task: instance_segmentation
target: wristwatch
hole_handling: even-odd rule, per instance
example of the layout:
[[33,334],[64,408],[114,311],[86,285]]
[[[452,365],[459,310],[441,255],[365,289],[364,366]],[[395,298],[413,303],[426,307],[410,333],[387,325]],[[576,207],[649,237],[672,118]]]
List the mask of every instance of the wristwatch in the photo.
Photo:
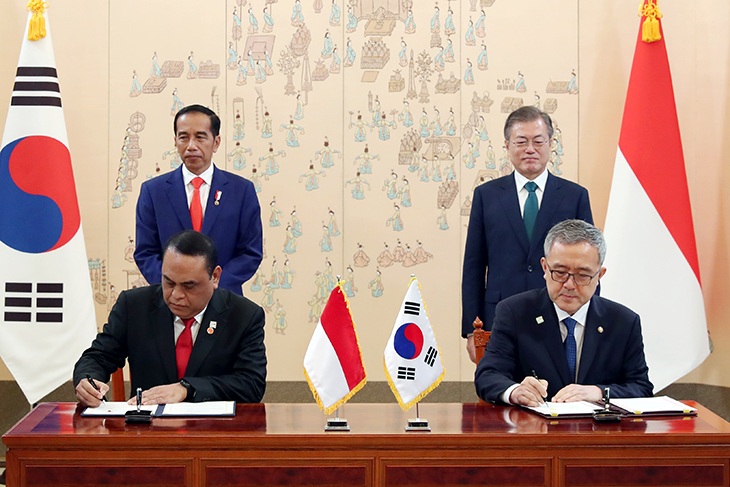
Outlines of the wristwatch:
[[184,378],[183,378],[179,381],[182,386],[186,388],[187,392],[186,396],[185,401],[191,401],[194,399],[195,395],[195,388]]

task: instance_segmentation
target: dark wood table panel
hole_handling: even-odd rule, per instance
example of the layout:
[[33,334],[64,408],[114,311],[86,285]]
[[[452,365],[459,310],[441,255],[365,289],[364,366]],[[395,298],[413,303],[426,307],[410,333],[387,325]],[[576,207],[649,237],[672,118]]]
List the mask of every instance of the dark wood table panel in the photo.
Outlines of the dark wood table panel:
[[404,428],[413,412],[403,413],[396,404],[348,404],[339,413],[349,420],[351,432],[324,432],[326,418],[314,404],[238,405],[235,418],[154,418],[151,425],[126,425],[123,418],[82,418],[77,404],[42,403],[3,436],[7,452],[7,481],[9,486],[128,485],[143,486],[291,486],[296,485],[337,487],[469,485],[569,486],[686,485],[711,486],[730,485],[730,424],[698,404],[698,417],[647,418],[602,425],[591,420],[547,420],[517,408],[477,404],[422,404],[421,416],[429,420],[432,432],[404,432]]

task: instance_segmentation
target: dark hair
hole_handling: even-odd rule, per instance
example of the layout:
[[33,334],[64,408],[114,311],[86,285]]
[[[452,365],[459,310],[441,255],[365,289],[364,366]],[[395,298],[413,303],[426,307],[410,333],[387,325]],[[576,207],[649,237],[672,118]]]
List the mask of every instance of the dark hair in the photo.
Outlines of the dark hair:
[[162,255],[163,260],[168,249],[172,249],[182,255],[189,256],[204,256],[209,276],[212,277],[215,268],[217,264],[218,257],[215,245],[211,238],[199,232],[192,230],[186,230],[176,234],[169,238],[164,247]]
[[508,116],[504,126],[504,134],[505,140],[510,140],[512,126],[516,123],[521,122],[531,122],[542,118],[546,125],[548,133],[548,137],[552,139],[553,133],[553,128],[552,121],[549,115],[535,107],[531,106],[523,106],[514,111]]
[[177,135],[177,122],[179,117],[190,112],[195,112],[202,113],[208,116],[210,120],[210,127],[213,137],[219,136],[221,123],[220,119],[216,114],[216,113],[208,108],[198,104],[193,104],[180,109],[175,116],[173,126],[174,134]]

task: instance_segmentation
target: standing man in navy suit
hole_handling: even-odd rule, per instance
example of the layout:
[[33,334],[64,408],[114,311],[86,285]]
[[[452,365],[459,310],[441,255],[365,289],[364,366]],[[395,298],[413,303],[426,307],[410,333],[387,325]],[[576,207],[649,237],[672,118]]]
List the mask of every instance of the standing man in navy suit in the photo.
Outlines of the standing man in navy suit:
[[462,337],[467,339],[467,350],[472,361],[477,362],[472,334],[474,320],[478,317],[483,321],[485,330],[491,330],[498,302],[512,295],[544,286],[540,266],[545,235],[554,224],[567,219],[579,219],[593,223],[588,193],[586,189],[574,183],[552,175],[546,169],[549,158],[553,126],[549,116],[533,106],[518,108],[508,116],[504,128],[505,143],[515,170],[512,174],[483,184],[475,189],[466,242],[462,280]]
[[183,230],[193,229],[209,236],[214,242],[218,252],[218,263],[222,268],[219,286],[242,296],[242,284],[253,276],[262,261],[262,229],[259,204],[253,183],[231,173],[219,169],[212,164],[212,157],[220,145],[220,119],[213,111],[200,105],[191,105],[179,110],[174,119],[175,143],[183,163],[177,170],[157,177],[142,184],[136,212],[136,232],[137,246],[134,253],[135,262],[150,285],[160,283],[163,245],[172,236]]
[[555,225],[545,238],[544,253],[541,264],[545,286],[507,298],[498,304],[491,337],[484,356],[478,365],[475,376],[477,395],[487,401],[532,406],[536,406],[549,397],[553,402],[596,401],[602,399],[604,387],[609,387],[611,397],[651,397],[653,387],[648,377],[639,316],[626,307],[595,295],[599,280],[607,271],[603,264],[606,252],[605,240],[600,230],[581,220],[568,220]]

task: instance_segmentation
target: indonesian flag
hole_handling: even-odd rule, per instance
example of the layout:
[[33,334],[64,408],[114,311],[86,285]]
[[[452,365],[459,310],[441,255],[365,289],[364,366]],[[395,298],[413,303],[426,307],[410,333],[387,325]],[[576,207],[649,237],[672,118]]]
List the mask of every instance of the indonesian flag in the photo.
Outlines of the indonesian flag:
[[366,384],[366,374],[354,322],[352,317],[347,299],[342,289],[341,281],[332,291],[311,339],[304,358],[304,372],[318,406],[328,415],[348,400]]
[[384,353],[384,365],[389,384],[401,408],[406,411],[427,395],[439,385],[445,373],[442,357],[423,301],[419,281],[412,277]]
[[608,248],[606,264],[608,271],[602,281],[602,295],[630,307],[641,316],[645,350],[651,380],[658,391],[690,372],[708,356],[710,350],[691,209],[670,71],[665,44],[661,34],[660,14],[655,1],[645,0],[642,10],[644,23],[637,42],[629,83],[605,226],[605,234]]
[[71,378],[74,364],[93,339],[97,331],[86,253],[50,32],[38,40],[28,40],[29,36],[37,38],[39,29],[49,29],[43,11],[29,13],[29,24],[23,42],[0,151],[0,261],[2,265],[0,276],[0,355],[30,403],[34,403]]

